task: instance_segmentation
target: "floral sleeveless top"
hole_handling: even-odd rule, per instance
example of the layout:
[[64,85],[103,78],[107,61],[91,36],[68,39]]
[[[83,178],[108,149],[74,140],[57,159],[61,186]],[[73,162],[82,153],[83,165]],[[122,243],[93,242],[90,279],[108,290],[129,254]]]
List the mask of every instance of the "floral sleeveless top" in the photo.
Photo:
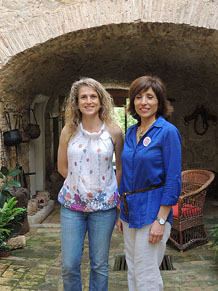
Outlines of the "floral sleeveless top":
[[96,133],[91,133],[83,129],[82,123],[79,124],[76,134],[69,140],[67,152],[68,160],[68,174],[60,191],[57,200],[67,208],[73,210],[87,212],[91,212],[101,210],[107,210],[116,207],[118,203],[118,193],[116,177],[112,164],[112,160],[114,148],[112,139],[105,125],[103,123],[101,130]]

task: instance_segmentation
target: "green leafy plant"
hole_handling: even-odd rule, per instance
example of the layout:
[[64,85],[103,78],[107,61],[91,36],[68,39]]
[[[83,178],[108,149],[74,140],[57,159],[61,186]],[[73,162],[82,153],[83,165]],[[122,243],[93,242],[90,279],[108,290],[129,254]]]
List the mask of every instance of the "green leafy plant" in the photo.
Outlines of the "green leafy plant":
[[10,236],[14,235],[16,236],[20,229],[26,216],[27,216],[27,208],[21,208],[23,207],[15,208],[17,201],[14,196],[7,202],[5,202],[3,208],[0,208],[0,230],[4,233]]
[[213,239],[213,241],[211,245],[209,246],[214,247],[216,247],[215,253],[217,256],[218,248],[218,223],[217,226],[216,224],[210,233],[209,232],[209,237]]
[[8,239],[12,237],[15,234],[16,237],[17,233],[22,225],[25,217],[27,216],[27,208],[16,207],[17,201],[13,196],[7,203],[6,201],[1,209],[0,207],[0,251],[2,252],[6,252],[11,250],[11,248],[6,244]]
[[[125,108],[123,107],[115,107],[115,120],[117,124],[121,127],[124,134],[125,134],[126,128],[127,130],[130,126],[135,124],[136,122],[137,124],[137,120],[135,119],[128,113],[125,114]],[[127,107],[129,103],[129,99],[127,99],[126,101],[126,105]]]
[[1,239],[0,242],[0,252],[8,252],[12,250],[12,247],[11,246],[7,246],[6,242],[4,241],[1,242]]
[[11,246],[7,246],[7,241],[9,237],[10,236],[6,234],[2,234],[0,229],[0,252],[8,252],[12,249]]
[[7,252],[11,250],[11,247],[7,246],[6,241],[10,238],[11,230],[7,228],[6,227],[5,223],[1,221],[1,218],[0,220],[0,252]]
[[0,170],[0,180],[1,178],[0,185],[0,252],[7,252],[11,250],[11,247],[7,246],[7,241],[12,235],[14,228],[16,224],[22,225],[24,219],[27,215],[27,208],[17,208],[16,205],[17,202],[11,193],[12,193],[13,187],[19,187],[21,186],[20,182],[13,179],[11,179],[21,173],[21,169],[17,169],[9,170],[6,166],[2,166]]
[[11,224],[15,222],[19,223],[23,223],[22,222],[27,215],[27,209],[22,207],[16,208],[15,205],[17,204],[17,200],[15,200],[15,197],[12,197],[9,201],[4,203],[3,208],[0,208],[0,229],[7,227],[5,226],[10,226]]
[[19,187],[21,186],[20,182],[10,178],[13,177],[14,177],[21,173],[21,171],[20,169],[16,169],[10,170],[6,167],[4,166],[2,166],[0,170],[0,179],[2,179],[0,189],[0,207],[3,207],[4,203],[10,200],[11,196],[12,198],[13,196],[10,191],[14,188],[12,187]]

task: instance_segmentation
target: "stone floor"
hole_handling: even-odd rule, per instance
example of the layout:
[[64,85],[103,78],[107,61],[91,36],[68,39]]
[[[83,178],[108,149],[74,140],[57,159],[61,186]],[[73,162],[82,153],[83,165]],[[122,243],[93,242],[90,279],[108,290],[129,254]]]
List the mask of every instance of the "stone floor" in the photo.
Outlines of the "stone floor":
[[[57,203],[52,213],[39,225],[33,228],[26,234],[27,246],[23,249],[13,250],[10,256],[6,258],[0,258],[0,290],[3,291],[11,290],[16,291],[36,290],[53,291],[63,291],[62,285],[60,261],[61,254],[60,251],[60,225],[59,206]],[[166,254],[172,255],[174,270],[168,271],[161,271],[165,286],[165,291],[190,290],[194,291],[205,290],[218,290],[218,255],[216,259],[214,253],[214,249],[210,248],[211,240],[208,243],[191,249],[181,253],[169,246],[167,246]],[[113,271],[116,255],[123,255],[123,239],[116,229],[114,229],[111,246],[110,257],[110,262],[109,291],[128,290],[126,275],[126,271]],[[218,204],[216,201],[208,200],[205,206],[205,223],[208,233],[214,225],[218,223]],[[82,265],[83,291],[88,291],[88,273],[89,269],[88,258],[88,247],[86,239]]]

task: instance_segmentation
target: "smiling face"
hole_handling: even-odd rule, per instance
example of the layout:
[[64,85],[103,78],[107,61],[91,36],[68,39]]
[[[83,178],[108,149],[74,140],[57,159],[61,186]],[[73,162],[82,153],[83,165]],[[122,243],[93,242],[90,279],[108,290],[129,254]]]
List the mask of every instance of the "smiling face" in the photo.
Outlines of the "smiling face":
[[156,120],[156,115],[158,107],[158,99],[151,87],[148,90],[144,91],[142,91],[135,96],[134,101],[135,110],[136,112],[141,118],[143,120],[151,121],[151,122]]
[[81,110],[82,115],[91,116],[98,114],[99,110],[101,107],[100,99],[98,94],[94,89],[90,87],[85,85],[86,86],[82,86],[78,91],[78,105],[80,112]]

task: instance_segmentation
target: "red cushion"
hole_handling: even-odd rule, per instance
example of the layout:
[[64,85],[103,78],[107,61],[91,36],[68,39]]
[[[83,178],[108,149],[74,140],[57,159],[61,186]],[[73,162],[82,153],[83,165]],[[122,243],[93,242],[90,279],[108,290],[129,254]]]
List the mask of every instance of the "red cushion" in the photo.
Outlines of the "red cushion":
[[[200,212],[201,214],[201,208],[190,204],[183,204],[182,211],[182,215],[183,217],[187,217],[199,214]],[[172,206],[173,212],[173,217],[179,218],[178,217],[178,203],[174,206]]]

